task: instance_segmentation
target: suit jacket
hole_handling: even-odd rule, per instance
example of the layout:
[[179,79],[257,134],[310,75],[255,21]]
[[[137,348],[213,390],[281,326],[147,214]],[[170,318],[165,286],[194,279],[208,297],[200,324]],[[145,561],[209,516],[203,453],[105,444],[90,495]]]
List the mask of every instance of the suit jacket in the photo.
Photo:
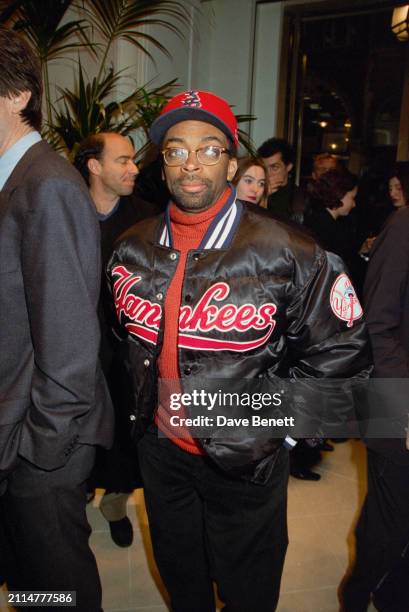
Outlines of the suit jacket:
[[79,444],[98,444],[110,446],[112,434],[112,407],[98,360],[100,337],[97,309],[100,286],[100,249],[97,217],[86,186],[77,171],[44,142],[39,142],[29,149],[16,166],[0,193],[0,480],[13,468],[19,455],[42,469],[51,470],[63,466]]
[[[375,377],[383,379],[395,379],[392,383],[394,391],[388,386],[386,390],[393,404],[397,401],[398,389],[396,379],[408,379],[409,375],[409,208],[406,207],[392,214],[381,233],[376,240],[370,254],[370,260],[364,288],[364,297],[366,309],[366,320],[370,335],[373,351],[375,370]],[[370,448],[388,456],[397,463],[409,466],[409,452],[405,446],[404,432],[402,428],[402,437],[398,439],[368,439],[367,443]],[[389,400],[386,396],[384,404]],[[406,391],[407,385],[402,387]],[[405,414],[407,409],[405,402]]]

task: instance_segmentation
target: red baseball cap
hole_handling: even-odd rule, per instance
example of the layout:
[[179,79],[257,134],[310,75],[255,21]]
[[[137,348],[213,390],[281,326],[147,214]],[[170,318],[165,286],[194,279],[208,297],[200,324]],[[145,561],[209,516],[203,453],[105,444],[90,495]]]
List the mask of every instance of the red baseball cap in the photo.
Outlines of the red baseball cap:
[[210,92],[195,90],[190,90],[175,96],[169,100],[162,110],[160,115],[153,123],[150,129],[150,137],[153,142],[160,146],[167,131],[171,127],[175,124],[187,120],[195,120],[207,122],[219,128],[230,140],[236,147],[238,143],[237,121],[228,103],[223,99]]

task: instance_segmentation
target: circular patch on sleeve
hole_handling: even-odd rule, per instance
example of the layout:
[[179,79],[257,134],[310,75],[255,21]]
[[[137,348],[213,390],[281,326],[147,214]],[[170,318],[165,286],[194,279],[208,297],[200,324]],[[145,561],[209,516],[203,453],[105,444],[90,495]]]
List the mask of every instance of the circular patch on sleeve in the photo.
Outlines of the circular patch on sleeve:
[[332,286],[330,296],[330,302],[331,308],[335,315],[341,320],[346,321],[348,327],[352,327],[354,321],[360,319],[363,314],[363,310],[357,296],[354,288],[350,280],[346,274],[342,272],[336,279]]

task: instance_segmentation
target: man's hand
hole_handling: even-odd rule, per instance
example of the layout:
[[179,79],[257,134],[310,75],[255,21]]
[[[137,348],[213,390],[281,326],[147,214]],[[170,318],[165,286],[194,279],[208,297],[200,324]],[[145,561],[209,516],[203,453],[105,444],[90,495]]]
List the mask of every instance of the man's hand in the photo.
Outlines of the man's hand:
[[283,180],[280,178],[273,178],[269,179],[269,194],[277,192],[280,188],[284,186]]

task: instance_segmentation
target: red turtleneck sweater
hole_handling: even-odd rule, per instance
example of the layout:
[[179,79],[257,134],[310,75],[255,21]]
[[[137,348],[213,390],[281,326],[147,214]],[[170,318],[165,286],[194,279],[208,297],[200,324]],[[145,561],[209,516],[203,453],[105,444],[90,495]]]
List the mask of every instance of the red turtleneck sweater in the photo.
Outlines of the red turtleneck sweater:
[[[168,289],[164,304],[164,337],[162,349],[158,360],[159,378],[172,381],[172,392],[181,392],[180,375],[178,357],[178,344],[179,320],[182,297],[182,289],[185,269],[188,252],[198,248],[212,221],[221,210],[226,203],[230,194],[230,188],[227,187],[217,202],[210,208],[203,212],[195,214],[187,214],[172,203],[170,207],[170,216],[173,241],[173,247],[181,252],[176,270]],[[204,455],[205,453],[197,440],[192,437],[187,429],[177,428],[177,434],[169,421],[171,414],[167,401],[164,407],[161,403],[158,409],[155,421],[161,432],[182,449],[193,454]],[[178,415],[184,417],[183,408],[178,411]]]

